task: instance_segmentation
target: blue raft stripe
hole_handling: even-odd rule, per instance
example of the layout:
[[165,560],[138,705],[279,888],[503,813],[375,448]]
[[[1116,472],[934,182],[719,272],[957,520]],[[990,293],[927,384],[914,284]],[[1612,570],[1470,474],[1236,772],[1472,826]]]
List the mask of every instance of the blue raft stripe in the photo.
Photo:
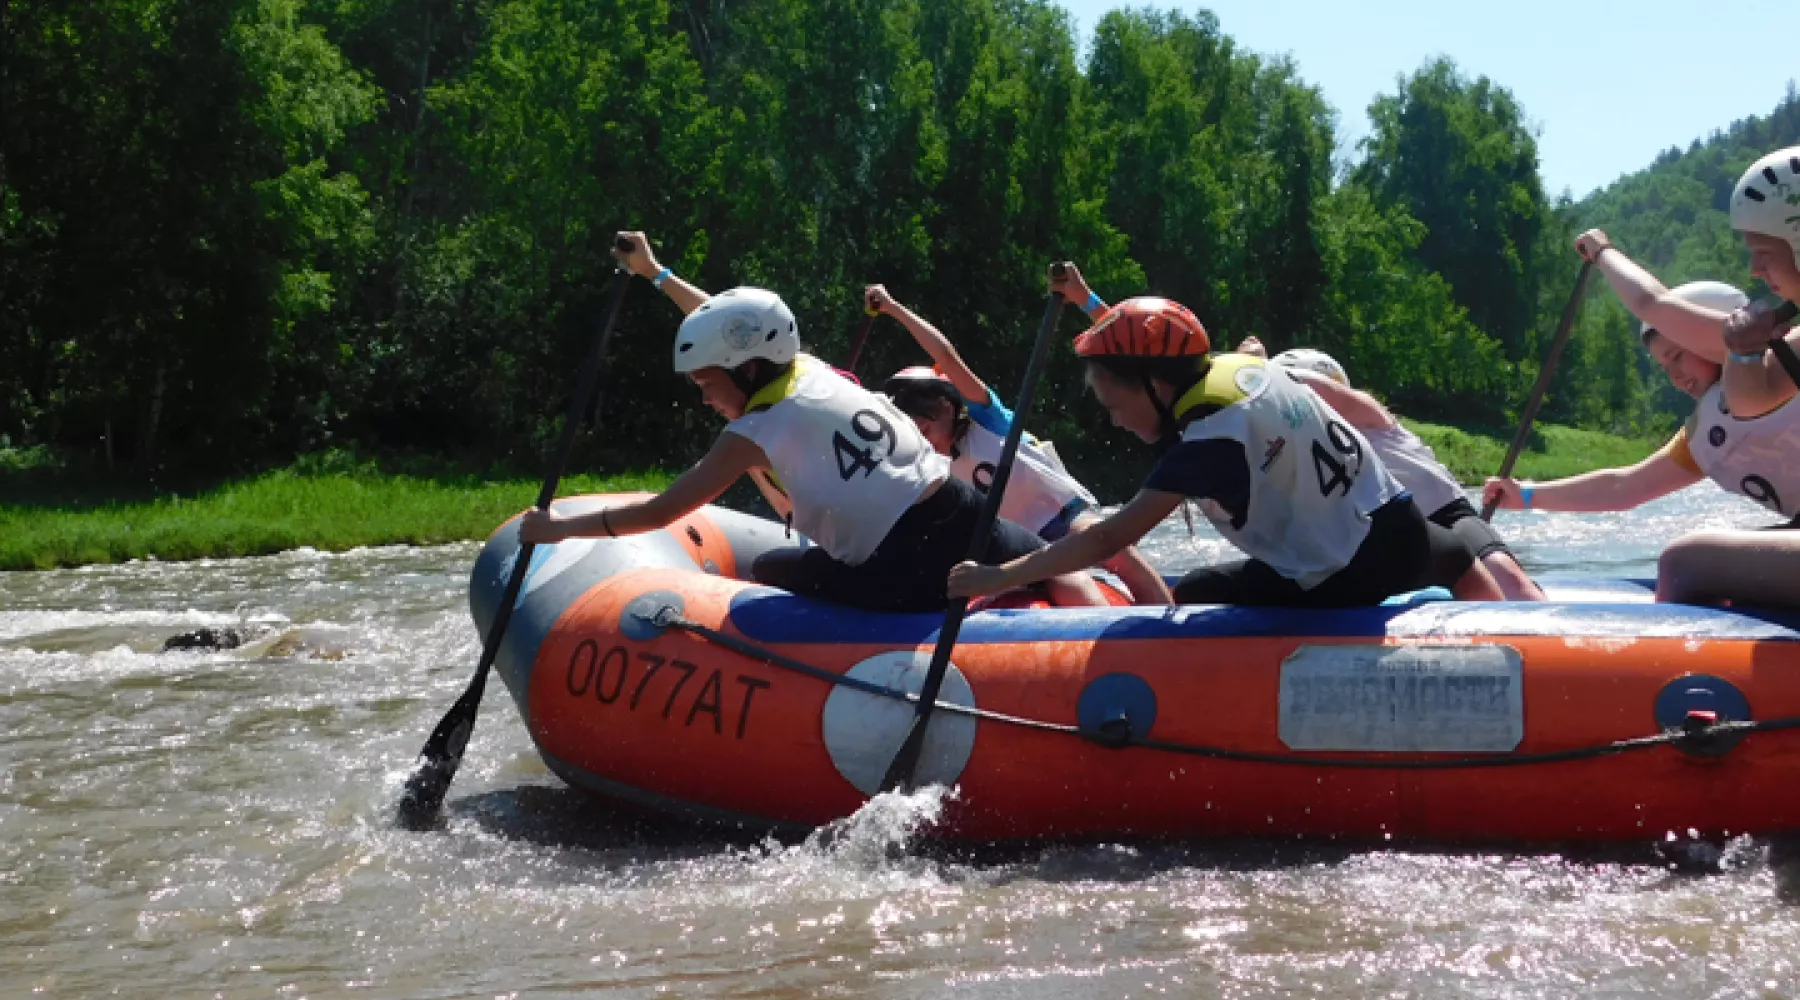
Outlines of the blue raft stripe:
[[[1800,615],[1647,603],[1462,603],[1424,599],[1407,605],[1323,610],[1263,607],[1205,606],[984,611],[966,618],[958,641],[967,644],[1067,641],[1274,637],[1359,638],[1493,635],[1500,636],[1576,636],[1610,638],[1664,637],[1731,640],[1800,641]],[[729,619],[747,638],[764,643],[918,645],[935,642],[942,614],[892,614],[869,612],[799,597],[771,588],[751,586],[734,596]],[[1595,583],[1593,596],[1625,595],[1627,587]]]

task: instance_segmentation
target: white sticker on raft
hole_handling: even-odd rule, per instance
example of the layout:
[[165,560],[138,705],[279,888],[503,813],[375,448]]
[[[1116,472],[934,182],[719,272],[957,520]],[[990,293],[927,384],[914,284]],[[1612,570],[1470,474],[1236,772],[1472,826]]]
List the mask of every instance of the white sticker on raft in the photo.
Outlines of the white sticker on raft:
[[[915,712],[915,703],[872,694],[839,685],[829,695],[822,714],[823,738],[833,764],[842,776],[867,796],[878,794],[886,770],[910,729]],[[938,699],[939,709],[932,714],[915,774],[916,785],[955,785],[969,760],[975,739],[976,719],[940,710],[945,703],[974,708],[973,692],[961,671],[952,663],[946,671]],[[930,661],[930,650],[882,653],[859,662],[847,671],[847,676],[894,690],[916,694],[922,689]]]
[[1507,752],[1516,748],[1523,737],[1522,657],[1514,647],[1493,645],[1407,646],[1320,645],[1301,647],[1282,663],[1279,700],[1279,737],[1289,749],[1310,751]]

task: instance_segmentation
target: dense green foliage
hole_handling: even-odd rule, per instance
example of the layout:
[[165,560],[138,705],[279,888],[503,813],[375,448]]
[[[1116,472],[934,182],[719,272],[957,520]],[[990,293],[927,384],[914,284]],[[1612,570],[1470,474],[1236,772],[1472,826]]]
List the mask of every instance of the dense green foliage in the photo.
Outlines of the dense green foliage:
[[[772,0],[674,4],[666,0],[4,0],[0,149],[0,445],[37,446],[140,475],[253,469],[342,443],[530,462],[554,433],[572,367],[597,319],[614,229],[649,230],[665,261],[706,288],[764,283],[789,299],[812,350],[842,357],[863,282],[879,280],[946,329],[981,373],[1011,395],[1052,258],[1073,257],[1108,299],[1151,290],[1188,301],[1225,345],[1254,333],[1275,349],[1302,342],[1339,353],[1356,377],[1413,415],[1498,424],[1518,405],[1574,267],[1566,246],[1578,222],[1635,218],[1653,265],[1668,244],[1672,270],[1744,267],[1716,218],[1721,176],[1797,131],[1795,102],[1574,207],[1546,200],[1524,111],[1504,88],[1439,61],[1423,67],[1371,107],[1371,135],[1355,164],[1334,164],[1336,117],[1293,65],[1240,50],[1211,17],[1124,10],[1105,16],[1080,59],[1065,14],[1041,0]],[[717,425],[667,363],[676,310],[640,282],[625,312],[585,462],[614,469],[694,456]],[[1618,317],[1588,317],[1549,413],[1592,426],[1648,428],[1661,401]],[[1092,469],[1121,442],[1077,387],[1078,365],[1061,350],[1050,367],[1041,427],[1079,469]],[[919,358],[891,325],[864,356],[867,376]]]

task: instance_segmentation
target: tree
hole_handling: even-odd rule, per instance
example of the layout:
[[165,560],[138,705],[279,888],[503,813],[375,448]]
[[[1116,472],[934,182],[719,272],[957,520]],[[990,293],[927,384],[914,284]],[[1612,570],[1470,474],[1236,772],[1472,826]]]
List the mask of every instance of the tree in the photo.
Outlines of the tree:
[[1549,209],[1538,172],[1535,140],[1512,94],[1483,77],[1470,81],[1447,59],[1439,58],[1400,83],[1399,93],[1378,98],[1370,107],[1371,131],[1364,143],[1365,159],[1353,170],[1353,182],[1368,190],[1378,207],[1403,209],[1425,228],[1414,257],[1426,269],[1444,277],[1476,326],[1500,342],[1511,360],[1533,356],[1539,278],[1535,258]]

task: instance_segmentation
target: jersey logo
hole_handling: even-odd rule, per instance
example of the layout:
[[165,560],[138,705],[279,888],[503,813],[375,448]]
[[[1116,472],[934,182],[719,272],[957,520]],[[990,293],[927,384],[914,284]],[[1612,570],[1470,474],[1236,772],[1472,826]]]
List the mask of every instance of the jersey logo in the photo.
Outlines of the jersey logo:
[[1234,382],[1238,390],[1247,397],[1255,395],[1264,387],[1267,381],[1266,369],[1259,365],[1245,365],[1237,370],[1234,376]]
[[1266,473],[1274,462],[1278,459],[1285,447],[1286,441],[1284,437],[1278,437],[1267,443],[1264,460],[1259,470]]

